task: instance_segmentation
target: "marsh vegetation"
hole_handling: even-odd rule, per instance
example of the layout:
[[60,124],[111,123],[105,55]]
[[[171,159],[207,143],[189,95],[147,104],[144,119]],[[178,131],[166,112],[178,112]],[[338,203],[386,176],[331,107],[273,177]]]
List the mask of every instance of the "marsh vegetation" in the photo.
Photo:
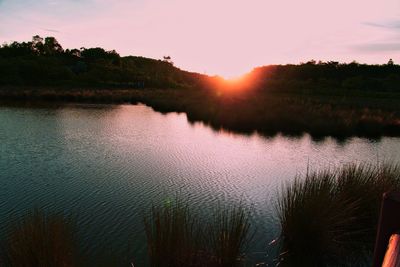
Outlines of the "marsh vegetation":
[[309,173],[304,177],[297,177],[293,183],[286,185],[282,191],[278,200],[278,214],[281,225],[282,251],[285,255],[283,262],[287,261],[289,266],[295,265],[310,266],[323,266],[328,264],[357,266],[370,265],[365,258],[371,255],[377,230],[380,206],[383,193],[400,189],[400,166],[383,164],[373,165],[367,164],[351,165]]

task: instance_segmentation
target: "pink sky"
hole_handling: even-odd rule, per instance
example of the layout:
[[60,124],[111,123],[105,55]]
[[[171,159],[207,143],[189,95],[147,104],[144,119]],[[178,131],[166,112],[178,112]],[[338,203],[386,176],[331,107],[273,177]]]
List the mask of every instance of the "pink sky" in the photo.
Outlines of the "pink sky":
[[55,36],[65,48],[100,46],[109,49],[115,49],[122,55],[137,55],[159,59],[166,55],[170,55],[177,66],[187,70],[210,74],[216,74],[231,77],[250,71],[254,67],[262,65],[275,64],[297,63],[315,59],[349,62],[353,60],[364,63],[385,63],[392,57],[396,63],[400,63],[400,0],[337,0],[333,1],[315,0],[249,0],[245,1],[233,0],[120,0],[116,1],[98,0],[0,0],[0,42],[29,40],[32,35]]

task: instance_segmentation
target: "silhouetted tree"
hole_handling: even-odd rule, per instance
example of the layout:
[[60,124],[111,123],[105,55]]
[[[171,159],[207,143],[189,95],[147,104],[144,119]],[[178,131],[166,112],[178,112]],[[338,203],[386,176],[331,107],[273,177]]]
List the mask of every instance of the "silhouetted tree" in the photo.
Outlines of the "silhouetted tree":
[[57,40],[53,37],[47,37],[45,38],[44,47],[44,51],[46,55],[54,55],[63,53],[63,49],[62,47]]
[[168,63],[172,65],[174,64],[170,56],[163,56],[163,61]]
[[118,65],[119,63],[120,56],[119,55],[115,50],[109,51],[104,50],[103,48],[98,47],[96,48],[91,48],[87,49],[85,48],[81,48],[80,55],[80,56],[88,62],[94,62],[99,60],[103,60],[112,62],[113,64]]
[[39,55],[44,53],[44,49],[43,38],[38,35],[36,35],[32,37],[32,49],[35,53],[39,54]]
[[66,49],[65,52],[67,55],[75,57],[81,57],[81,51],[77,49]]

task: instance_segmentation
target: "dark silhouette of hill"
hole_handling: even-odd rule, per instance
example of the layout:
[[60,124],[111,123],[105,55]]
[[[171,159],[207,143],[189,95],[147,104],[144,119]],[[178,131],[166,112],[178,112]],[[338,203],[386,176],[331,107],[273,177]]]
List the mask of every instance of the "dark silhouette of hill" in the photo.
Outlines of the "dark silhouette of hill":
[[5,85],[32,86],[67,86],[74,87],[78,86],[105,87],[157,88],[166,87],[171,88],[186,87],[194,84],[196,79],[200,79],[202,75],[182,71],[177,68],[168,60],[156,60],[147,58],[130,56],[122,57],[115,51],[107,51],[102,48],[63,49],[56,39],[52,37],[42,38],[38,36],[34,36],[31,42],[4,44],[0,49],[0,84]]

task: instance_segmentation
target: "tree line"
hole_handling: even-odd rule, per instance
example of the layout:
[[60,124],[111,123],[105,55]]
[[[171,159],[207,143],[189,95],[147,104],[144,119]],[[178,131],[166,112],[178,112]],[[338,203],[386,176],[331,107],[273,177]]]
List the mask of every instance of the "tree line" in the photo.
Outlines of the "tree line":
[[135,56],[121,57],[115,50],[107,51],[101,47],[65,49],[54,37],[43,38],[37,35],[28,42],[14,42],[2,45],[0,49],[0,85],[31,86],[72,86],[105,87],[109,88],[116,87],[136,87],[169,88],[186,87],[198,80],[197,75],[180,70],[173,66],[172,60],[157,60]]

